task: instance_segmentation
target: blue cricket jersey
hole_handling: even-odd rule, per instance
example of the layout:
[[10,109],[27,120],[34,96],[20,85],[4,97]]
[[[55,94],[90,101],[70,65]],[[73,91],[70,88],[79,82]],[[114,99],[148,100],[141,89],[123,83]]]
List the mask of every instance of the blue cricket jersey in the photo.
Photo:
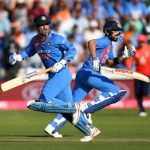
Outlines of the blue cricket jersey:
[[[96,57],[98,57],[100,61],[100,65],[102,66],[106,61],[108,58],[111,59],[115,58],[114,57],[112,48],[112,44],[110,40],[107,36],[103,36],[103,37],[96,39]],[[92,56],[90,55],[87,61],[84,63],[82,68],[84,69],[85,68],[92,70],[93,70],[93,63]]]
[[74,57],[76,54],[76,50],[72,43],[71,43],[63,37],[55,33],[51,32],[47,38],[43,41],[41,39],[39,35],[34,36],[31,41],[27,48],[23,49],[21,53],[23,60],[34,55],[34,54],[38,53],[38,54],[42,61],[46,69],[52,66],[57,62],[58,62],[62,59],[65,59],[70,62]]

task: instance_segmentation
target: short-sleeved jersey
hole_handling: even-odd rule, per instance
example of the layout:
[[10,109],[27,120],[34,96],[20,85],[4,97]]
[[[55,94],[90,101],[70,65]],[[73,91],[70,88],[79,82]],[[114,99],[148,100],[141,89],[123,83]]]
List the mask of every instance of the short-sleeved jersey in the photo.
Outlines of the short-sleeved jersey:
[[[100,64],[101,66],[105,63],[108,58],[111,59],[115,58],[114,57],[112,48],[112,44],[108,37],[106,36],[104,36],[104,37],[96,39],[96,55],[99,59],[100,60]],[[93,70],[93,65],[92,56],[90,55],[88,60],[84,63],[82,68],[85,68]]]
[[30,57],[37,53],[41,59],[45,68],[48,68],[52,66],[57,62],[64,58],[65,59],[70,62],[74,57],[76,54],[76,50],[72,44],[67,40],[63,37],[55,33],[53,33],[51,32],[47,38],[43,41],[41,39],[39,35],[34,36],[31,41],[27,48],[23,49],[21,53],[23,59],[25,59],[28,57]]
[[137,48],[137,50],[136,54],[133,58],[136,64],[136,71],[145,75],[150,76],[150,45],[146,45],[142,48]]

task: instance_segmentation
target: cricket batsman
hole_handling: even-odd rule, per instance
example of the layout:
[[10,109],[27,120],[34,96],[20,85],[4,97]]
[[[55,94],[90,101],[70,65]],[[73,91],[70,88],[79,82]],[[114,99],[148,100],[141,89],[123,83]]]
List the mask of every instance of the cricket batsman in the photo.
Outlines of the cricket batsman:
[[72,44],[64,38],[62,36],[58,35],[51,31],[52,24],[50,19],[48,16],[41,14],[34,19],[34,24],[37,31],[37,35],[32,38],[30,43],[27,48],[23,49],[20,54],[12,53],[9,60],[11,64],[15,64],[17,60],[18,61],[22,61],[29,57],[31,57],[37,53],[41,59],[42,62],[45,68],[52,68],[48,75],[48,79],[45,84],[38,99],[36,101],[34,100],[28,102],[27,107],[32,110],[50,113],[59,113],[70,122],[77,128],[87,136],[89,137],[89,141],[91,140],[100,133],[100,130],[90,124],[83,114],[80,110],[79,104],[73,102],[71,89],[70,85],[72,78],[70,71],[67,66],[67,62],[72,61],[76,53],[76,50]]
[[[133,45],[127,45],[124,49],[122,55],[114,58],[112,42],[117,42],[122,31],[122,27],[120,23],[118,21],[114,20],[110,20],[105,23],[105,24],[103,28],[103,31],[105,35],[101,38],[90,40],[88,43],[88,47],[90,54],[89,58],[83,65],[81,69],[77,72],[75,81],[75,85],[73,91],[73,101],[76,102],[82,102],[82,101],[85,97],[93,88],[98,90],[101,91],[101,94],[91,102],[84,104],[80,105],[84,107],[82,107],[82,111],[87,115],[95,112],[111,104],[118,102],[124,96],[126,92],[125,90],[121,90],[116,86],[112,80],[101,74],[101,66],[107,65],[105,66],[113,67],[123,62],[123,60],[134,56],[136,52],[136,50]],[[66,122],[66,118],[65,120],[59,113],[56,118],[45,128],[45,131],[51,135],[51,136],[56,137],[55,134]],[[88,136],[83,139],[84,141],[88,140]]]

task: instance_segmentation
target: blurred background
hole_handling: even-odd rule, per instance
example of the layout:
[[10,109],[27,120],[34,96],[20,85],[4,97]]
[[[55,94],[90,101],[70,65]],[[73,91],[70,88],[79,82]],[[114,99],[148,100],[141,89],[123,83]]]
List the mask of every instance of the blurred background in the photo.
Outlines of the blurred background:
[[[43,14],[49,15],[53,23],[53,31],[65,37],[73,43],[77,50],[77,55],[74,61],[69,66],[74,77],[77,70],[81,67],[83,62],[88,54],[87,45],[87,41],[91,39],[99,38],[103,36],[103,26],[107,19],[115,19],[120,21],[124,29],[123,40],[121,38],[117,43],[113,43],[114,49],[114,55],[116,56],[120,53],[119,44],[121,43],[125,44],[129,42],[133,44],[137,48],[146,49],[146,57],[150,57],[150,0],[77,0],[0,0],[0,83],[11,79],[23,74],[29,73],[29,72],[40,69],[43,67],[38,56],[36,55],[30,59],[30,58],[21,63],[17,63],[13,66],[9,64],[8,59],[11,52],[19,52],[28,45],[31,39],[36,33],[33,24],[34,17],[42,13]],[[25,109],[26,100],[34,99],[37,98],[47,76],[41,76],[40,80],[25,85],[14,89],[5,93],[0,92],[0,109]],[[134,81],[127,78],[126,79],[116,76],[107,75],[122,89],[126,89],[128,92],[124,100],[110,107],[113,108],[138,108],[136,100]],[[142,62],[141,64],[145,62],[145,58],[140,56],[139,60],[135,59],[129,59],[123,63],[122,67],[138,71],[137,70],[137,65],[136,61]],[[150,90],[148,86],[145,94],[140,97],[143,103],[143,107],[150,108]],[[146,62],[140,71],[150,77],[150,64]],[[86,100],[91,100],[99,93],[94,89],[86,98]],[[16,103],[14,105],[14,99]],[[72,85],[74,84],[74,79]]]

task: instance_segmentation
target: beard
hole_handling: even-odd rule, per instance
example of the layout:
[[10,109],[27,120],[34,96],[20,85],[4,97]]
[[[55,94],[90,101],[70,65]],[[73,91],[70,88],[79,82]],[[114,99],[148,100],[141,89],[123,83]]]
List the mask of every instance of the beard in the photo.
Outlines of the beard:
[[111,36],[109,37],[111,41],[117,42],[118,41],[118,37],[113,37]]
[[115,42],[117,42],[119,38],[119,35],[121,34],[119,34],[115,36],[111,35],[110,37],[110,41],[111,40]]

